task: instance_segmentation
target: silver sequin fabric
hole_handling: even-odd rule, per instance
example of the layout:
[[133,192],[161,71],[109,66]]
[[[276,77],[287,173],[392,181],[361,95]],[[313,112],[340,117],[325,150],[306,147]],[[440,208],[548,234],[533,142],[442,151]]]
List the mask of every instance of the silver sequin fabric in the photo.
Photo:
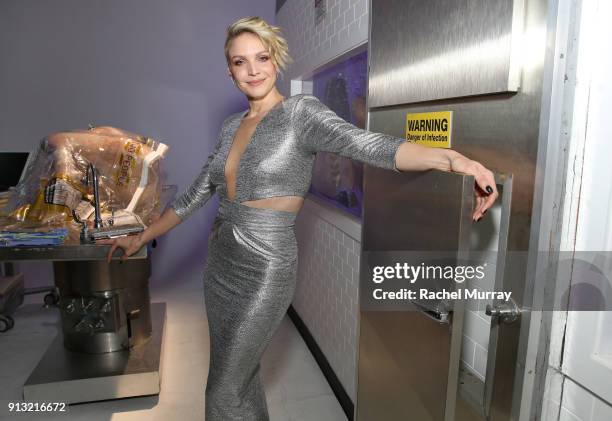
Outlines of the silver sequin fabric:
[[301,94],[286,99],[275,106],[260,120],[241,158],[236,179],[236,196],[234,201],[228,200],[224,174],[225,163],[236,131],[247,111],[233,114],[224,121],[215,147],[192,184],[170,205],[183,221],[217,192],[220,198],[219,210],[209,237],[209,252],[204,273],[204,296],[210,334],[210,365],[205,398],[206,421],[249,420],[264,421],[269,419],[260,370],[260,359],[292,300],[295,288],[297,268],[297,246],[294,228],[296,213],[250,207],[240,202],[287,195],[306,196],[310,183],[315,154],[320,151],[333,152],[375,166],[397,171],[394,165],[395,154],[404,139],[360,129],[342,119],[313,96]]

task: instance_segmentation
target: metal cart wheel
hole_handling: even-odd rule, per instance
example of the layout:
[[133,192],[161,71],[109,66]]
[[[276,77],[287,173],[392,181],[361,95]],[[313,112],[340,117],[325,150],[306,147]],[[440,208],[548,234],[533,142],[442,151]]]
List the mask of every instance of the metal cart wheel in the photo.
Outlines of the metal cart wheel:
[[52,306],[56,306],[59,302],[60,297],[56,290],[50,292],[44,296],[44,304],[47,308]]
[[6,332],[7,331],[11,329],[11,324],[10,320],[6,317],[2,315],[0,315],[0,333]]
[[6,318],[9,322],[9,328],[7,329],[12,329],[14,327],[15,323],[14,318],[13,320],[12,316],[6,316]]

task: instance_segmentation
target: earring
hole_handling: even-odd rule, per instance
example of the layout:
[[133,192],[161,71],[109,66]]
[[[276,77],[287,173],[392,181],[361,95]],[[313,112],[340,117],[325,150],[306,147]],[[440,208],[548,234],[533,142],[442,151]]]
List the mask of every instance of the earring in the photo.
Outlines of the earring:
[[236,83],[234,78],[233,78],[231,78],[232,82],[234,85],[235,87]]

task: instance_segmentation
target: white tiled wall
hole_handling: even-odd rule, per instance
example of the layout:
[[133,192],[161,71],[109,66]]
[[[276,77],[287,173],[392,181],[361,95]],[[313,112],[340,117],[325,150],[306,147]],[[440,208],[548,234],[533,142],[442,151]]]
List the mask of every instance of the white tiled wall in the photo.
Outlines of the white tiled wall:
[[293,306],[311,332],[350,397],[355,403],[356,393],[355,380],[358,320],[359,268],[360,244],[353,233],[347,233],[323,217],[319,205],[309,202],[302,209],[296,223],[296,231],[299,247],[298,281]]
[[314,0],[287,0],[276,15],[276,25],[281,27],[289,45],[289,50],[294,62],[287,70],[279,83],[279,87],[284,94],[288,95],[290,91],[290,80],[308,78],[314,70],[358,46],[367,42],[368,36],[368,0],[326,0],[326,16],[316,25],[315,18]]
[[[316,208],[304,205],[296,222],[296,230],[299,246],[299,265],[298,282],[293,306],[313,335],[351,399],[356,402],[355,372],[356,366],[358,311],[358,279],[360,244],[360,236],[345,227],[359,225],[348,217],[323,218]],[[334,59],[366,43],[368,38],[368,0],[326,0],[326,15],[319,23],[315,24],[314,0],[287,0],[276,14],[276,25],[281,27],[289,45],[290,54],[294,61],[277,84],[284,95],[292,94],[291,82],[310,78],[314,71]]]
[[[491,318],[485,315],[486,300],[470,300],[467,304],[463,333],[461,361],[462,365],[484,382],[486,371]],[[499,244],[499,235],[501,211],[499,200],[494,207],[489,210],[487,217],[473,227],[470,249],[489,252],[491,257],[487,262],[488,266],[485,269],[485,277],[479,280],[475,278],[468,287],[484,291],[494,291],[495,265],[489,263],[494,263],[496,258]]]

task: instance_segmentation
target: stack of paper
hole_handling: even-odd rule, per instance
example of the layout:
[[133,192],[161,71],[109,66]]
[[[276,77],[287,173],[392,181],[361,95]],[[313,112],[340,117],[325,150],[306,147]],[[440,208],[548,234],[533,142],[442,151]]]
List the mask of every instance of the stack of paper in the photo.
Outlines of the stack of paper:
[[68,233],[68,229],[64,228],[57,228],[42,232],[26,231],[0,231],[0,247],[12,247],[27,246],[31,247],[42,246],[56,246],[62,244]]

